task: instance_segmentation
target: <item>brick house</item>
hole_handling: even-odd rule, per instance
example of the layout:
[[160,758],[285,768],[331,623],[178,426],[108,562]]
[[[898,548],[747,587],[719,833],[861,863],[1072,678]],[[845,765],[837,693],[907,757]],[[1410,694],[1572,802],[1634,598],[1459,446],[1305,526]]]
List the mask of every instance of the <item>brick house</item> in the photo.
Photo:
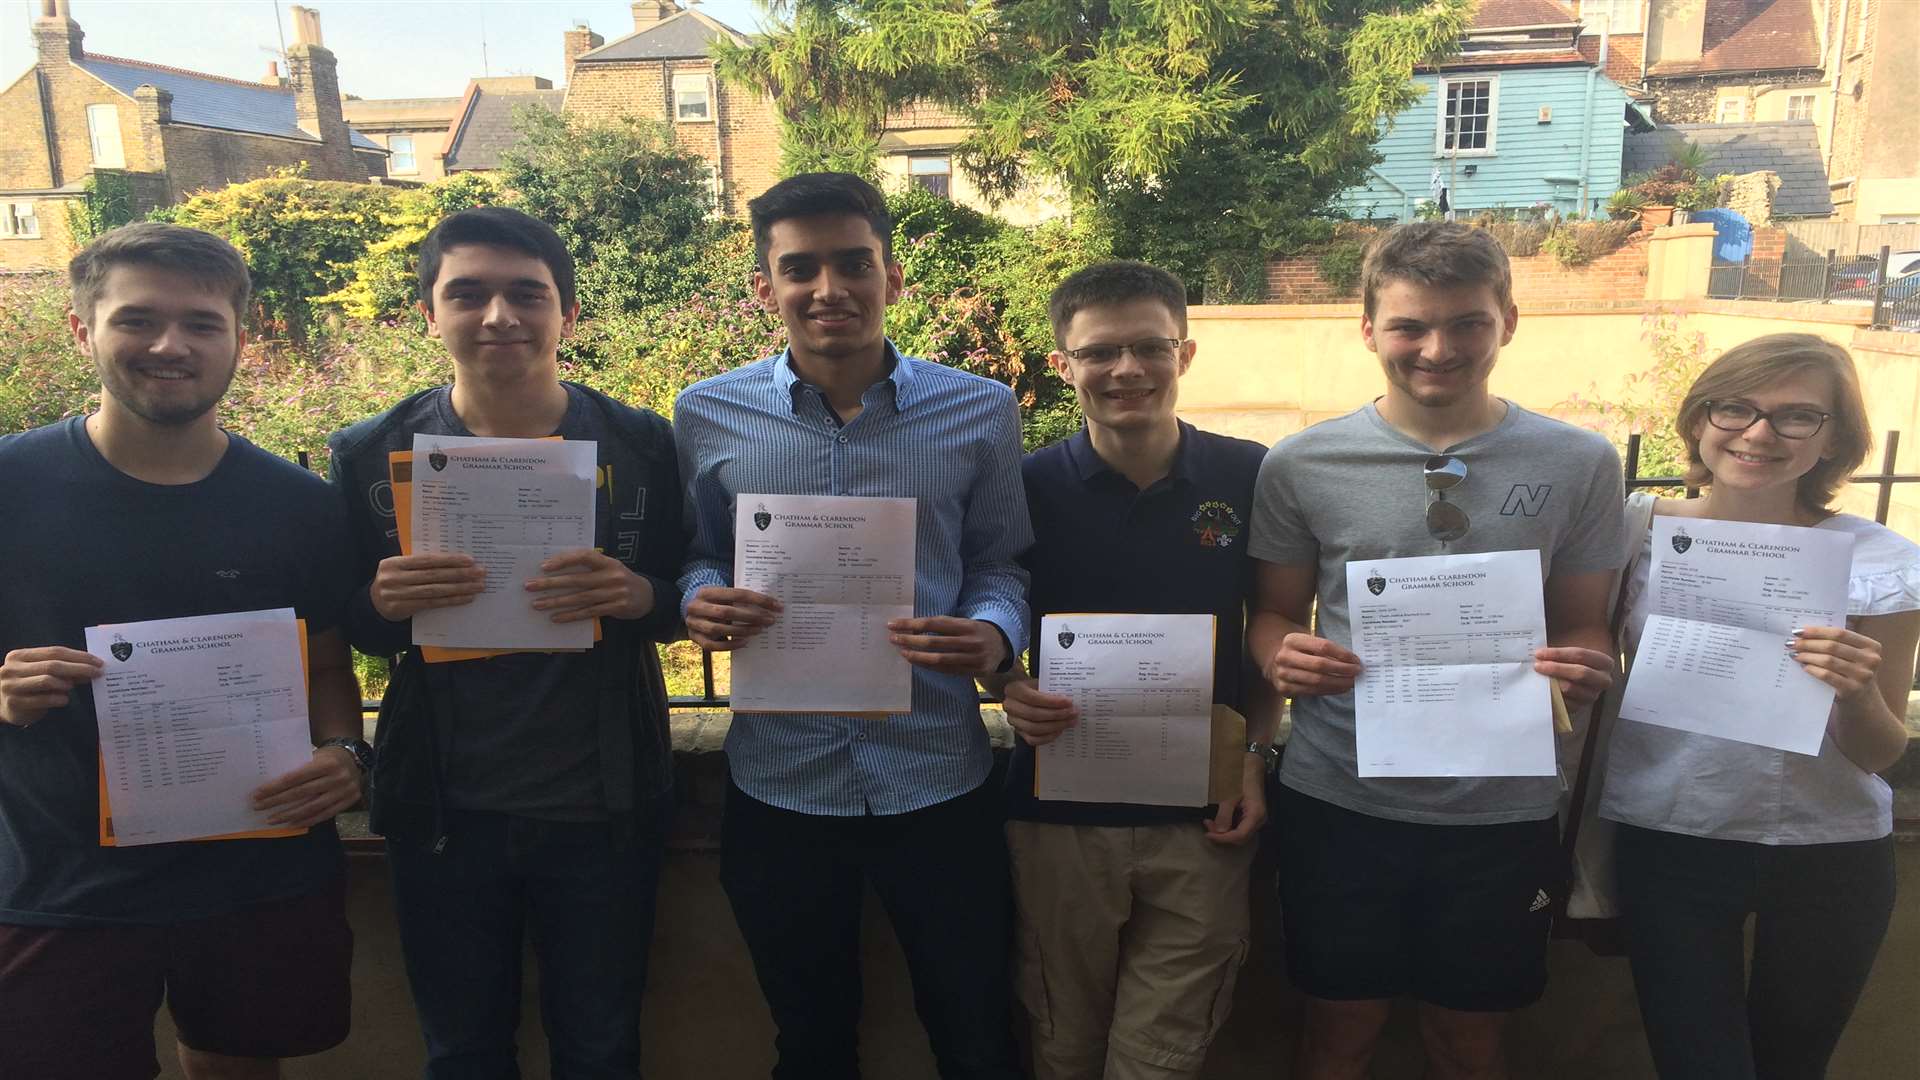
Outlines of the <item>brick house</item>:
[[32,31],[37,50],[36,65],[0,92],[0,189],[0,268],[59,267],[71,253],[67,213],[95,171],[114,171],[128,178],[136,212],[179,201],[195,192],[267,175],[273,170],[305,164],[313,178],[362,182],[384,174],[387,150],[350,129],[343,119],[335,56],[322,45],[317,14],[295,7],[296,42],[287,50],[288,76],[284,84],[242,81],[133,60],[88,54],[67,0],[41,0]]
[[368,99],[349,97],[343,101],[343,118],[355,130],[386,149],[388,155],[385,175],[396,182],[431,182],[445,177],[442,152],[457,111],[463,99],[459,97]]
[[550,81],[534,75],[474,79],[458,102],[452,124],[435,152],[446,175],[464,172],[488,172],[500,168],[502,152],[513,145],[518,137],[513,125],[517,110],[531,105],[559,113],[567,91],[554,89]]

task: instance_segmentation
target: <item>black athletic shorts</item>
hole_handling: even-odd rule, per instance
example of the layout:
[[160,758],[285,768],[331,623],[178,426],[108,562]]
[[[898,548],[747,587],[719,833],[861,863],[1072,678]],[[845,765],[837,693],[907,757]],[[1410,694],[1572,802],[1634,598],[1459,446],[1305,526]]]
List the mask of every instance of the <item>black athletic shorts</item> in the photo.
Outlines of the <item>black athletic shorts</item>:
[[1533,1003],[1544,991],[1552,903],[1561,890],[1556,819],[1485,825],[1418,824],[1370,817],[1278,785],[1273,811],[1279,834],[1278,868],[1289,974],[1304,993],[1327,1000],[1387,999],[1408,995],[1445,1008],[1467,1011],[1507,1011]]

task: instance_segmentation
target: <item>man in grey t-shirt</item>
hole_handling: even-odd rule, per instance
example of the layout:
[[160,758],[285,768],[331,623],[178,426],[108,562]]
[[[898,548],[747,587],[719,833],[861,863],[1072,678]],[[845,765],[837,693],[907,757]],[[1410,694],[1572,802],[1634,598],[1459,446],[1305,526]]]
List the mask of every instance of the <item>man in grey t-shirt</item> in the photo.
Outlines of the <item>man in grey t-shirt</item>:
[[1611,684],[1613,665],[1606,610],[1614,573],[1626,556],[1618,456],[1602,437],[1529,412],[1488,392],[1488,377],[1518,322],[1506,256],[1486,232],[1445,222],[1398,226],[1373,243],[1363,269],[1363,340],[1380,359],[1389,387],[1373,404],[1285,439],[1268,454],[1257,484],[1251,552],[1261,563],[1248,645],[1270,683],[1293,700],[1293,724],[1273,813],[1281,838],[1281,877],[1290,974],[1309,997],[1309,1016],[1294,1075],[1312,1080],[1363,1076],[1393,998],[1410,994],[1422,1002],[1422,1029],[1434,1076],[1504,1078],[1501,1032],[1507,1012],[1538,999],[1544,988],[1549,910],[1558,887],[1555,777],[1363,779],[1357,776],[1352,688],[1361,664],[1350,648],[1345,572],[1350,560],[1533,549],[1541,556],[1549,646],[1536,653],[1536,669],[1558,681],[1571,709],[1589,703]]

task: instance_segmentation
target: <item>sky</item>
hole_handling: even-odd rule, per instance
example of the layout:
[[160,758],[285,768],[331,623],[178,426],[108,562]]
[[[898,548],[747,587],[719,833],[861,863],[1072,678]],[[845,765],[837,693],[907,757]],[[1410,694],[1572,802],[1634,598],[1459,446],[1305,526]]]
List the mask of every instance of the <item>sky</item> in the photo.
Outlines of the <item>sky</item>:
[[[324,45],[337,56],[342,92],[366,98],[459,96],[470,77],[532,74],[562,85],[561,49],[563,31],[583,20],[610,42],[633,30],[628,0],[302,0],[320,14]],[[248,80],[259,79],[281,50],[275,12],[290,44],[293,24],[286,0],[71,0],[72,16],[84,32],[86,51]],[[0,0],[0,89],[10,84],[36,60],[30,26],[39,9],[38,0]],[[749,33],[759,25],[762,9],[755,0],[706,0],[698,9],[711,17]]]

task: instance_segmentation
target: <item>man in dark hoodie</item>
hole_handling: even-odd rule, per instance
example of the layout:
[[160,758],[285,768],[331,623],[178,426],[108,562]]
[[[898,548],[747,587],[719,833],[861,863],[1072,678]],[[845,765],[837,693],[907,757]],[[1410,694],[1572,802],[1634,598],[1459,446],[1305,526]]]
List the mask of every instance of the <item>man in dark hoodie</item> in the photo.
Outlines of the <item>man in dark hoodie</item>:
[[[377,731],[372,828],[386,837],[402,944],[428,1050],[428,1078],[513,1076],[523,934],[530,933],[541,972],[542,1007],[555,1076],[638,1076],[638,1021],[672,779],[665,693],[655,644],[679,632],[680,492],[672,435],[665,420],[558,377],[557,348],[578,317],[572,259],[551,227],[516,210],[485,208],[450,215],[424,239],[419,264],[420,310],[453,359],[454,383],[417,394],[331,438],[332,474],[353,516],[362,584],[348,607],[351,644],[366,653],[397,658]],[[599,618],[602,632],[593,649],[577,653],[520,653],[431,664],[411,642],[410,617],[424,610],[467,604],[484,586],[484,570],[466,555],[402,555],[399,546],[388,453],[411,449],[415,433],[590,440],[597,444],[595,548],[554,554],[536,579],[509,584],[557,621]]]

